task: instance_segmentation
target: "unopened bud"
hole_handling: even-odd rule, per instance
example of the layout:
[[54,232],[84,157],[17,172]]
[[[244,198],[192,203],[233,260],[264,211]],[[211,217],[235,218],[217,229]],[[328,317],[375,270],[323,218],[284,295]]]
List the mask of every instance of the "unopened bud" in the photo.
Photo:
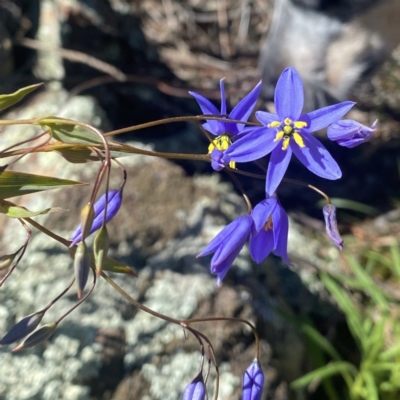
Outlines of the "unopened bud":
[[[109,222],[117,213],[121,206],[122,202],[122,189],[118,190],[112,190],[108,192],[108,199],[107,207],[106,222]],[[94,205],[94,219],[90,229],[88,235],[98,230],[102,225],[104,220],[104,216],[106,201],[106,196],[104,193]],[[70,248],[82,241],[82,225],[79,225],[77,229],[71,239],[72,243],[71,242]]]
[[343,249],[343,240],[341,237],[337,227],[336,212],[336,207],[331,204],[327,204],[327,205],[323,207],[323,213],[325,221],[326,229],[327,234],[336,246],[341,250]]
[[242,396],[242,400],[261,400],[263,390],[264,382],[264,375],[261,366],[256,358],[253,362],[246,370],[243,377]]
[[80,217],[81,218],[82,234],[83,239],[87,237],[88,236],[94,220],[95,215],[94,210],[94,209],[91,203],[89,203],[82,209]]
[[22,339],[34,331],[41,321],[45,313],[43,312],[39,312],[32,314],[25,317],[12,327],[8,333],[0,340],[0,345],[7,345],[15,342]]
[[57,322],[54,322],[47,324],[42,327],[30,335],[23,343],[16,347],[13,351],[14,352],[18,351],[22,349],[32,347],[44,342],[45,341],[53,334],[57,326]]
[[106,226],[102,226],[98,232],[94,240],[93,246],[96,269],[96,272],[98,276],[101,274],[102,269],[105,258],[107,256],[109,245],[109,237],[108,232]]
[[206,395],[206,388],[204,382],[203,377],[201,373],[199,373],[196,378],[187,385],[184,390],[183,395],[183,400],[204,400]]
[[87,247],[83,241],[78,246],[76,252],[75,251],[74,264],[75,277],[78,287],[78,298],[81,298],[82,294],[87,282],[90,268],[90,255]]
[[16,256],[18,254],[19,250],[17,252],[10,254],[1,256],[0,259],[0,271],[4,270],[10,267]]

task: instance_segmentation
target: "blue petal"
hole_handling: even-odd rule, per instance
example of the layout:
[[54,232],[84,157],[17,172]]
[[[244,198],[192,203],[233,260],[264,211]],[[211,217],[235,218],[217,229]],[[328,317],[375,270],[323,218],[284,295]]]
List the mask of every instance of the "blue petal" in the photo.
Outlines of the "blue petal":
[[[197,93],[189,91],[189,94],[193,96],[198,103],[203,113],[203,114],[210,115],[220,116],[220,112],[217,109],[209,100]],[[215,135],[219,135],[224,133],[224,123],[220,123],[220,121],[214,120],[207,120],[208,126],[210,129],[206,128],[203,123],[203,127]]]
[[239,246],[243,246],[244,243],[249,235],[252,223],[252,218],[247,215],[245,216],[241,216],[236,219],[225,227],[209,244],[198,256],[198,257],[207,255],[214,252],[216,253],[212,260],[212,265],[221,263],[225,259]]
[[278,187],[281,182],[286,171],[291,158],[292,152],[291,148],[289,146],[286,150],[282,150],[281,145],[282,141],[278,141],[279,145],[273,150],[268,167],[266,179],[266,192],[269,196],[273,196]]
[[256,117],[258,121],[262,123],[263,125],[268,126],[270,123],[274,122],[278,122],[280,121],[278,115],[272,113],[261,111],[257,111],[255,114]]
[[251,256],[256,263],[260,263],[270,254],[274,247],[274,240],[273,231],[271,230],[265,231],[267,230],[262,229],[259,233],[254,236],[252,235],[250,236],[249,247]]
[[319,109],[311,112],[302,116],[299,118],[307,123],[307,128],[306,128],[308,132],[314,132],[324,128],[337,121],[342,117],[352,108],[355,103],[350,101],[340,103]]
[[269,217],[273,212],[274,209],[277,205],[277,200],[274,196],[270,198],[262,201],[256,205],[252,211],[251,215],[253,219],[254,229],[257,234],[262,228],[263,228]]
[[332,180],[339,179],[342,175],[341,171],[338,165],[323,145],[312,135],[303,131],[302,133],[302,137],[304,141],[305,147],[300,147],[291,139],[290,146],[298,159],[312,172],[320,177]]
[[263,157],[269,153],[277,146],[278,142],[274,142],[276,129],[267,129],[263,127],[258,128],[254,128],[253,132],[250,132],[235,142],[226,150],[226,154],[230,157],[232,161],[239,162],[247,162],[259,159]]
[[[251,92],[242,99],[233,109],[229,116],[230,119],[246,121],[249,119],[257,102],[261,88],[261,80]],[[245,125],[244,124],[226,123],[226,128],[230,135],[234,135],[242,131]]]
[[330,140],[335,141],[341,139],[349,139],[353,137],[357,132],[362,125],[355,121],[346,119],[342,120],[336,122],[330,125],[327,130],[327,135]]
[[302,81],[299,75],[295,69],[291,67],[284,70],[278,80],[275,91],[275,107],[281,121],[282,121],[286,118],[289,118],[294,121],[299,119],[304,103],[304,91]]
[[224,79],[226,78],[222,78],[220,81],[220,85],[221,99],[221,115],[223,115],[227,114],[226,107],[226,99],[224,87]]
[[224,260],[218,264],[215,264],[212,258],[211,267],[211,273],[216,274],[217,276],[217,283],[219,287],[223,278],[224,278],[232,264],[236,258],[239,254],[244,245],[244,243],[236,248],[235,248],[233,252]]
[[288,264],[290,264],[287,252],[288,233],[289,225],[288,221],[288,217],[286,213],[279,203],[272,215],[274,234],[274,253],[279,256]]

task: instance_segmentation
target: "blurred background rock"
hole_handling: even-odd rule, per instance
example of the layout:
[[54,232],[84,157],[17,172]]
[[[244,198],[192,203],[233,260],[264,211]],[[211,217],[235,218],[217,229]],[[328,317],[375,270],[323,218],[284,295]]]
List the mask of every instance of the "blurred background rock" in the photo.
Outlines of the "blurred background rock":
[[[89,123],[106,131],[166,117],[199,114],[198,106],[186,91],[194,90],[219,103],[219,79],[224,76],[232,106],[259,81],[264,64],[286,66],[280,56],[296,61],[295,25],[273,54],[259,53],[264,44],[274,39],[268,34],[275,14],[273,0],[141,0],[0,0],[0,91],[5,94],[29,84],[44,81],[46,88],[1,117],[6,118],[28,118],[55,114]],[[300,331],[275,312],[277,307],[297,317],[308,317],[322,333],[357,357],[342,316],[330,300],[317,276],[321,268],[344,272],[336,250],[325,238],[318,196],[308,190],[283,183],[278,195],[291,217],[290,256],[294,266],[288,267],[272,256],[260,266],[253,265],[244,250],[219,290],[205,260],[194,258],[205,244],[227,223],[245,211],[245,205],[232,186],[215,176],[207,164],[170,162],[135,156],[121,160],[129,171],[122,209],[110,225],[112,256],[136,268],[140,278],[115,277],[130,295],[159,311],[178,317],[225,315],[247,318],[257,324],[262,340],[262,362],[266,378],[266,400],[324,398],[323,392],[292,394],[287,384],[314,367]],[[182,331],[135,310],[102,281],[88,301],[66,319],[46,345],[13,355],[7,347],[0,351],[0,400],[38,399],[83,400],[130,399],[178,399],[184,387],[195,375],[201,358],[194,340],[185,340]],[[377,219],[346,210],[339,213],[342,232],[351,233],[355,251],[399,242],[399,188],[400,48],[394,46],[359,74],[346,89],[347,98],[358,102],[352,117],[367,124],[379,117],[379,129],[370,144],[348,150],[324,141],[342,168],[344,177],[338,182],[324,182],[293,162],[287,176],[315,184],[333,196],[372,205]],[[46,304],[68,284],[73,269],[66,250],[36,232],[23,261],[0,292],[0,332],[6,332],[17,320]],[[254,343],[251,333],[235,323],[198,324],[214,343],[221,366],[221,399],[239,399],[241,374],[254,357]],[[118,137],[155,150],[204,153],[208,143],[194,123],[162,125],[136,134]],[[78,212],[88,199],[90,188],[51,191],[21,199],[26,207],[34,210],[57,205],[70,211],[37,218],[40,222],[68,238],[78,222]],[[12,167],[19,170],[93,182],[97,165],[68,164],[59,154],[31,155]],[[354,27],[363,14],[363,7],[344,19],[323,6],[330,2],[298,2],[286,4],[294,18],[309,15],[302,29],[312,29],[312,19],[331,21],[338,34]],[[2,252],[14,251],[24,235],[18,224],[2,219]],[[25,127],[2,129],[0,140],[2,147],[33,134]],[[77,301],[73,292],[50,309],[46,322],[53,320]],[[264,182],[247,179],[243,183],[254,203],[263,196]],[[259,108],[271,109],[270,90],[266,89]],[[272,87],[276,79],[276,69],[264,80]],[[324,58],[321,75],[333,65]],[[329,35],[325,47],[338,45]],[[311,66],[305,73],[306,82],[313,75]],[[117,188],[120,176],[117,171],[112,183]],[[309,50],[308,59],[323,58]]]

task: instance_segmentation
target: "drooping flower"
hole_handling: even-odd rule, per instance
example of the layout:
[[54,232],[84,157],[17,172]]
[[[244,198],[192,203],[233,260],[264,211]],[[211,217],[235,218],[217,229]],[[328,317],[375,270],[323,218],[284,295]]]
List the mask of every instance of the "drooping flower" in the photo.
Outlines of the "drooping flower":
[[263,390],[264,380],[264,375],[261,367],[259,364],[257,358],[253,362],[246,370],[243,377],[242,396],[242,400],[261,400]]
[[[108,192],[108,200],[107,209],[106,222],[108,222],[116,215],[120,208],[122,203],[122,190],[120,189],[118,190],[112,190]],[[90,234],[96,231],[102,226],[103,222],[105,209],[106,199],[106,194],[103,194],[96,202],[93,207],[94,209],[94,218],[89,234]],[[82,241],[82,228],[80,224],[77,228],[74,234],[71,239],[72,242],[70,246],[71,248]]]
[[211,273],[216,274],[217,276],[217,282],[219,286],[233,262],[240,252],[244,245],[251,231],[253,220],[250,215],[246,215],[237,218],[223,229],[206,247],[198,256],[199,257],[208,255],[214,253],[211,262]]
[[266,193],[271,196],[275,192],[287,169],[292,153],[313,173],[327,179],[334,180],[341,177],[341,171],[336,162],[325,148],[311,133],[326,127],[337,121],[350,110],[354,103],[349,101],[326,107],[301,115],[304,102],[304,94],[303,85],[300,77],[294,68],[290,67],[283,71],[277,83],[275,93],[275,106],[277,114],[260,111],[256,112],[256,117],[264,126],[248,129],[247,134],[236,141],[225,151],[231,162],[247,162],[256,160],[270,153],[271,156],[267,172],[266,187]]
[[[226,117],[234,120],[247,121],[251,114],[256,104],[261,88],[261,81],[256,85],[254,89],[239,102],[227,116],[226,99],[224,85],[224,79],[220,79],[221,103],[221,110],[219,111],[209,100],[197,93],[193,92],[188,92],[195,98],[204,114],[207,115]],[[216,137],[209,145],[208,152],[210,154],[217,149],[223,153],[232,143],[232,142],[245,133],[245,125],[242,123],[237,123],[214,120],[208,120],[202,125],[203,128]],[[228,162],[220,168],[219,164],[212,164],[212,167],[217,170],[221,169],[226,165],[230,165],[233,169],[236,164]]]
[[345,119],[336,122],[329,126],[327,131],[327,135],[330,140],[335,141],[340,145],[345,147],[352,148],[357,146],[369,140],[375,131],[378,120],[375,120],[371,127],[368,127],[354,120]]
[[191,381],[185,388],[183,394],[183,400],[204,400],[206,395],[206,388],[204,382],[203,377],[201,373],[198,374],[196,378]]
[[327,234],[336,246],[341,250],[343,249],[343,244],[344,242],[340,235],[337,225],[336,212],[336,207],[331,204],[328,204],[323,207],[323,213],[325,221],[326,229]]
[[253,229],[250,236],[249,245],[251,256],[255,262],[260,263],[273,251],[275,255],[279,256],[288,264],[290,264],[287,253],[288,229],[288,217],[286,213],[276,197],[271,197],[262,201],[256,206],[252,212],[253,224]]

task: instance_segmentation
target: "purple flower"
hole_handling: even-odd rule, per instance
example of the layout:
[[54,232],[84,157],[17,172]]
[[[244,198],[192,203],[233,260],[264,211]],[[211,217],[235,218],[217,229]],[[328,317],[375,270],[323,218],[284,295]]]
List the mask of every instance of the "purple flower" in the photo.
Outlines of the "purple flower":
[[249,242],[250,252],[251,256],[255,262],[260,263],[273,251],[278,256],[282,257],[286,264],[290,264],[287,253],[288,229],[288,216],[278,201],[276,197],[271,197],[259,203],[252,212],[253,223],[253,227]]
[[258,111],[255,117],[265,126],[248,129],[247,134],[236,141],[227,149],[226,153],[230,158],[231,162],[247,162],[256,160],[270,153],[271,155],[267,173],[266,188],[266,194],[271,195],[275,192],[287,169],[292,153],[313,173],[327,179],[334,180],[341,177],[341,171],[336,162],[325,148],[311,133],[326,127],[338,120],[350,110],[354,103],[349,101],[326,107],[301,115],[304,101],[303,85],[300,77],[294,68],[290,67],[283,71],[277,83],[275,91],[275,105],[277,114]]
[[206,393],[206,389],[203,378],[201,372],[196,378],[185,387],[183,394],[183,400],[204,400],[205,398]]
[[326,229],[327,234],[336,246],[341,250],[343,249],[343,245],[344,241],[341,237],[337,227],[336,212],[336,207],[331,204],[327,204],[327,205],[323,207],[323,213],[325,221]]
[[229,224],[214,238],[198,256],[199,257],[205,256],[214,253],[211,262],[211,273],[218,275],[217,276],[217,282],[219,286],[234,260],[240,252],[244,245],[251,231],[253,220],[251,216],[247,215],[239,217]]
[[[118,190],[112,190],[108,192],[108,202],[107,209],[106,222],[108,222],[116,215],[120,208],[122,203],[122,189]],[[103,223],[105,206],[106,196],[104,193],[96,202],[94,205],[94,218],[93,223],[89,232],[90,234],[96,231],[101,227]],[[74,246],[82,241],[82,231],[81,225],[79,225],[71,239],[72,241],[70,247]]]
[[[208,151],[210,155],[214,149],[225,151],[231,144],[234,140],[240,137],[247,132],[245,129],[245,124],[212,120],[208,120],[201,126],[206,130],[216,137],[209,146]],[[247,121],[251,114],[256,104],[261,88],[261,82],[259,82],[254,89],[237,104],[229,114],[227,118],[236,120]],[[194,92],[188,92],[195,98],[204,114],[209,115],[225,117],[227,114],[225,92],[223,79],[220,80],[221,100],[221,108],[220,112],[209,100]],[[220,167],[219,163],[216,164],[212,163],[212,167],[218,171],[229,163],[228,161]],[[235,163],[230,163],[231,168],[235,167]]]
[[243,377],[243,381],[242,400],[261,400],[264,382],[264,375],[260,365],[259,364],[257,358],[253,362],[246,370]]
[[353,120],[345,119],[334,123],[328,127],[327,134],[328,138],[333,141],[336,141],[339,145],[351,148],[355,147],[361,144],[370,139],[375,131],[378,120],[375,120],[370,128],[360,123]]

